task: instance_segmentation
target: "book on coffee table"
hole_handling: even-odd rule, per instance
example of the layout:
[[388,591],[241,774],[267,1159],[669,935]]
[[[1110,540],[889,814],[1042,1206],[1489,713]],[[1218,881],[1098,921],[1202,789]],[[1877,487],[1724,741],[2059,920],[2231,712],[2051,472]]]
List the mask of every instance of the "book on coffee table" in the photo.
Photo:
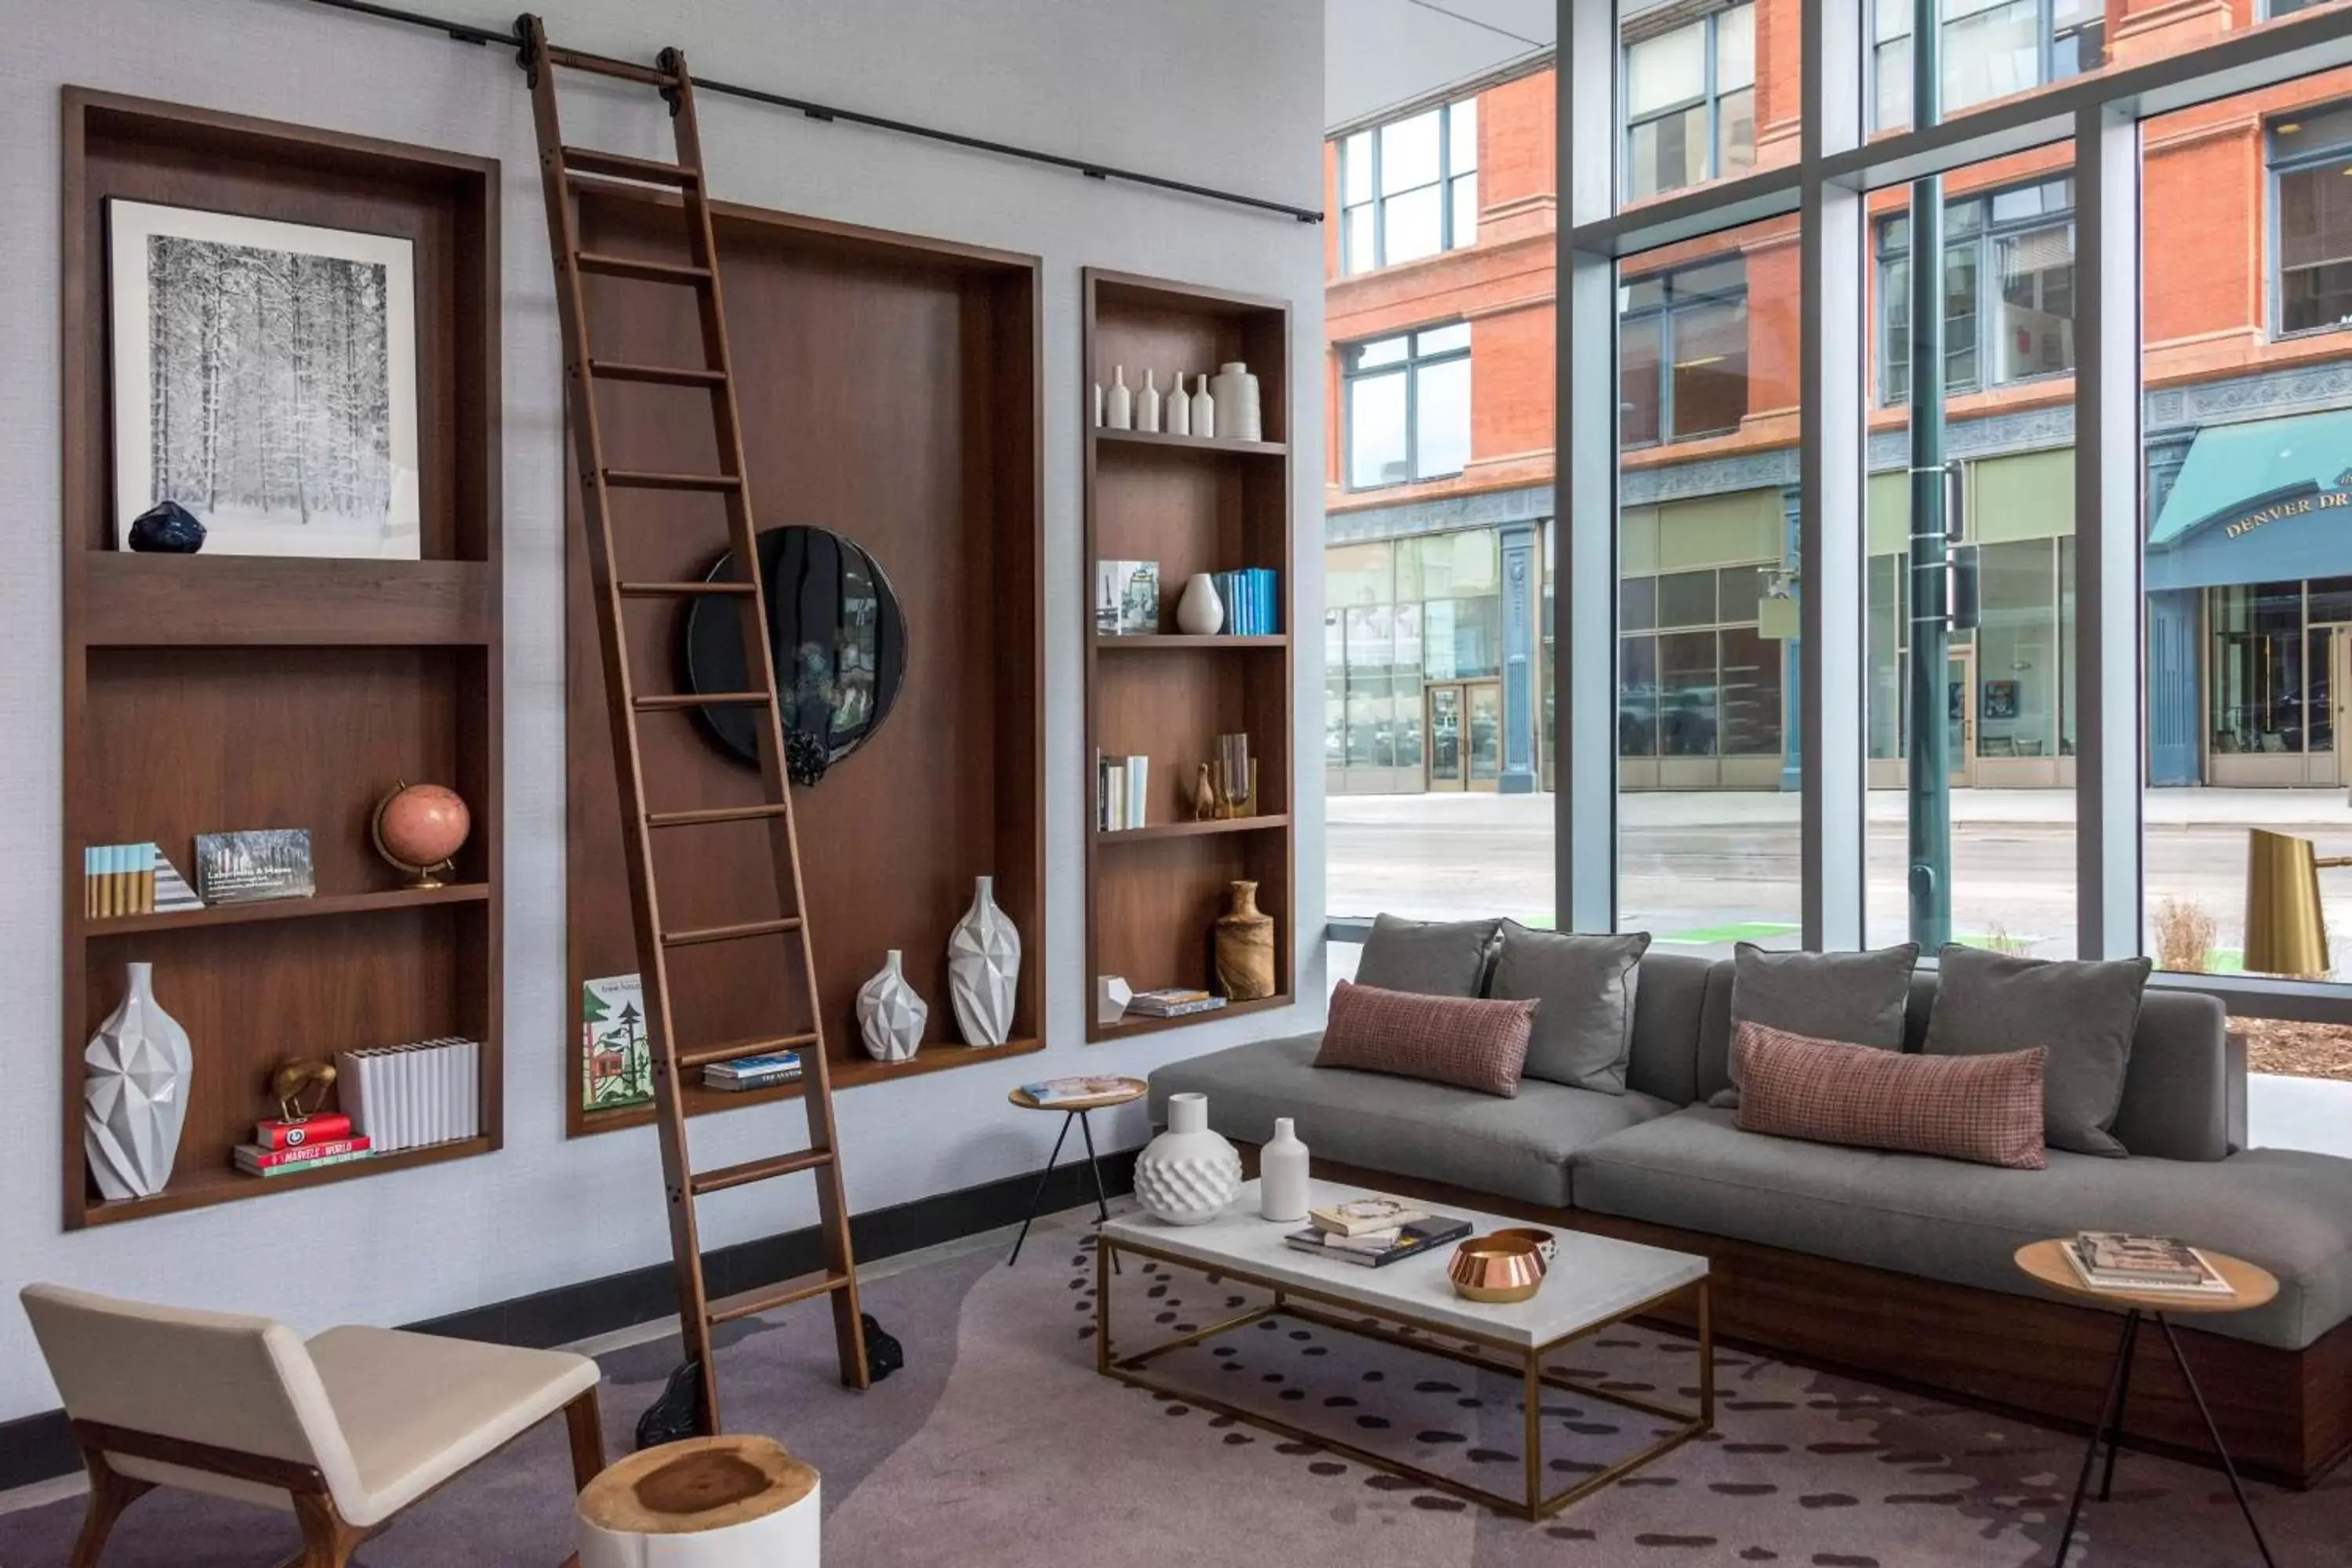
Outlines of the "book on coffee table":
[[1469,1235],[1473,1227],[1468,1220],[1435,1215],[1420,1217],[1395,1228],[1343,1236],[1313,1226],[1285,1235],[1286,1244],[1294,1248],[1376,1268],[1426,1252]]
[[1344,1237],[1379,1231],[1393,1231],[1405,1225],[1429,1217],[1423,1210],[1402,1199],[1375,1194],[1312,1208],[1307,1215],[1311,1224],[1319,1230]]
[[2132,1292],[2174,1292],[2189,1295],[2230,1295],[2234,1289],[2198,1250],[2177,1238],[2106,1231],[2084,1231],[2060,1248],[2080,1279],[2091,1289]]

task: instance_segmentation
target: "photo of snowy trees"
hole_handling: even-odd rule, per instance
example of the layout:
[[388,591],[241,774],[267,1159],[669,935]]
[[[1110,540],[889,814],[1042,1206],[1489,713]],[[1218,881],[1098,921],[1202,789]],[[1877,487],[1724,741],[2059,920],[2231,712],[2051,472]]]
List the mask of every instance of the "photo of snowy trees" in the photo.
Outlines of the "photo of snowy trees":
[[119,544],[137,514],[166,499],[188,508],[207,526],[207,552],[415,559],[419,552],[412,248],[407,240],[120,201],[110,203]]

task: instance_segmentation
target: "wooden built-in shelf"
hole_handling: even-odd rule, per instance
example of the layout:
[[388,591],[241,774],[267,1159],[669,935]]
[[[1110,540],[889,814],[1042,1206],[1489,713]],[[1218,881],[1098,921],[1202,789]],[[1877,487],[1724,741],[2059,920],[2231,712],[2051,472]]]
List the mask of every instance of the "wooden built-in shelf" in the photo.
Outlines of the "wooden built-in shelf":
[[81,594],[83,640],[92,647],[248,647],[478,645],[493,639],[499,621],[499,572],[487,562],[455,560],[394,561],[155,554],[94,550],[85,564]]
[[1178,433],[1090,426],[1090,435],[1098,441],[1113,445],[1128,444],[1283,458],[1289,454],[1287,442],[1261,440],[1253,441]]
[[90,1226],[211,1206],[274,1191],[308,1188],[344,1180],[433,1164],[489,1152],[498,1145],[488,1135],[329,1164],[285,1176],[254,1177],[228,1166],[206,1166],[176,1173],[167,1189],[152,1197],[118,1200],[91,1198],[81,1223]]
[[[1085,799],[1093,801],[1096,757],[1149,756],[1151,826],[1087,834],[1085,879],[1088,1039],[1108,1040],[1286,1005],[1294,990],[1293,790],[1292,452],[1289,387],[1289,307],[1282,301],[1088,268],[1083,276],[1084,383],[1110,382],[1114,366],[1191,372],[1242,360],[1260,381],[1262,442],[1091,427],[1084,450],[1085,695]],[[1120,975],[1137,989],[1173,985],[1213,990],[1213,930],[1234,881],[1256,882],[1259,907],[1276,921],[1276,994],[1198,1015],[1103,1026],[1093,1021],[1092,994],[1098,976]],[[1177,600],[1192,574],[1271,567],[1276,574],[1276,634],[1191,636],[1172,630]],[[1090,616],[1098,562],[1143,559],[1158,563],[1162,631],[1119,637],[1098,636]],[[1197,768],[1213,756],[1218,735],[1245,733],[1258,765],[1258,814],[1242,819],[1187,820]]]
[[[1045,1043],[1038,1038],[1016,1038],[996,1047],[972,1047],[949,1042],[925,1046],[913,1058],[886,1065],[862,1054],[839,1058],[832,1066],[831,1078],[835,1092],[1039,1053]],[[724,1090],[709,1089],[698,1083],[688,1084],[684,1095],[689,1117],[801,1097],[804,1090],[805,1079],[751,1089]],[[585,1113],[588,1131],[601,1132],[652,1123],[654,1113],[650,1103],[617,1110]]]
[[1264,813],[1242,817],[1180,821],[1150,825],[1146,826],[1097,831],[1094,836],[1097,843],[1109,844],[1199,837],[1214,835],[1287,830],[1291,822],[1287,813]]
[[453,883],[434,889],[401,889],[378,892],[268,900],[220,904],[194,910],[173,910],[89,920],[83,928],[85,937],[92,941],[113,937],[271,921],[360,915],[441,905],[481,903],[492,897],[488,882]]

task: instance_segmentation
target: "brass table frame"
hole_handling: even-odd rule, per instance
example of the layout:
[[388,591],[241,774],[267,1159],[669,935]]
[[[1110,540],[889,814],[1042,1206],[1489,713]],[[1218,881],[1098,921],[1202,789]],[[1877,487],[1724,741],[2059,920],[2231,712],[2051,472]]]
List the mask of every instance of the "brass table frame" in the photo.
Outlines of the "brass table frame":
[[[1099,1231],[1096,1237],[1096,1368],[1102,1375],[1199,1405],[1518,1518],[1540,1521],[1713,1428],[1715,1387],[1708,1276],[1668,1289],[1600,1321],[1533,1346],[1410,1317],[1389,1304],[1373,1305],[1333,1291],[1272,1279],[1227,1264],[1213,1264]],[[1154,1359],[1277,1315],[1392,1344],[1520,1380],[1525,1424],[1525,1490],[1520,1498],[1486,1489],[1162,1380],[1143,1370]],[[1674,1409],[1543,1370],[1546,1356],[1586,1337],[1654,1310],[1685,1292],[1696,1294],[1700,1400],[1697,1411]],[[1116,1255],[1122,1252],[1206,1276],[1213,1281],[1230,1280],[1272,1292],[1272,1302],[1130,1354],[1113,1355],[1109,1283]],[[1675,1424],[1674,1431],[1559,1492],[1545,1494],[1541,1394],[1547,1386]]]

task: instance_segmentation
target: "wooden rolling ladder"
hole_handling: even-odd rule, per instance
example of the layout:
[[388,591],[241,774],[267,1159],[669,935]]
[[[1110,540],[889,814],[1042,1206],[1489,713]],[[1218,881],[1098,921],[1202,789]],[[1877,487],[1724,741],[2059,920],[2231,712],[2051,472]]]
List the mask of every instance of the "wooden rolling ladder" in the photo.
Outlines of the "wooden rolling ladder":
[[[652,68],[551,47],[537,16],[520,17],[521,61],[530,79],[562,337],[567,408],[574,445],[611,726],[635,941],[654,1058],[654,1098],[684,1344],[698,1402],[693,1426],[707,1434],[721,1430],[710,1335],[718,1324],[822,1296],[830,1296],[843,1383],[862,1389],[870,1380],[836,1141],[821,1005],[809,940],[761,580],[691,79],[682,53],[667,48]],[[701,1047],[676,1042],[667,958],[670,951],[700,943],[780,941],[796,947],[812,1016],[805,1028]],[[707,1295],[694,1203],[704,1194],[802,1172],[816,1178],[824,1265],[819,1274],[716,1299]],[[808,1148],[699,1173],[691,1167],[681,1089],[708,1065],[789,1048],[803,1059]],[[647,809],[638,717],[713,705],[756,708],[762,793],[759,805],[694,810]],[[655,835],[751,820],[767,823],[781,916],[693,930],[665,926],[652,848]],[[726,693],[640,693],[632,668],[625,604],[722,595],[738,602],[751,689]],[[620,578],[613,512],[615,491],[703,491],[723,500],[736,577],[707,582],[644,582]],[[595,395],[598,381],[661,384],[706,394],[716,426],[719,471],[714,474],[614,468],[605,463]],[[593,356],[582,279],[593,273],[673,285],[695,291],[707,363],[699,367],[631,363]],[[678,155],[673,164],[564,144],[553,75],[558,67],[651,87],[667,101]],[[573,195],[600,189],[642,195],[648,187],[680,195],[687,258],[679,264],[581,250]]]

